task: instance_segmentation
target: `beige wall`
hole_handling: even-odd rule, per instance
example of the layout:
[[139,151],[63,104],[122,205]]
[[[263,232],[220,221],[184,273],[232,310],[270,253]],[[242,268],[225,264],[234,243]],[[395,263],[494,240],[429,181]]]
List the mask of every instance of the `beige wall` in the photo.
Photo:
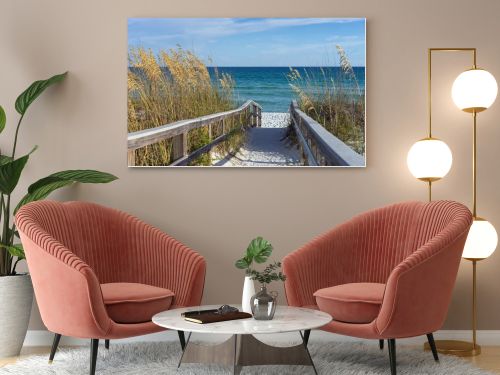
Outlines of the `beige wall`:
[[[128,211],[161,228],[202,253],[209,261],[204,301],[211,303],[238,302],[244,275],[232,265],[254,235],[262,235],[273,242],[276,257],[280,258],[317,234],[361,211],[400,200],[426,199],[425,185],[413,179],[406,167],[406,153],[414,141],[426,135],[426,48],[440,46],[477,46],[479,63],[500,79],[500,50],[498,46],[500,1],[479,1],[445,0],[398,1],[394,0],[316,0],[305,2],[278,0],[254,0],[251,7],[247,2],[232,0],[193,1],[135,0],[40,1],[2,0],[0,7],[0,103],[7,108],[9,128],[0,138],[0,149],[9,149],[16,115],[13,108],[15,98],[31,81],[66,70],[71,72],[64,84],[47,92],[30,110],[23,129],[20,150],[28,151],[34,143],[40,146],[30,163],[21,183],[22,190],[34,179],[61,168],[95,168],[115,173],[121,180],[105,186],[78,186],[54,198],[91,200]],[[287,16],[367,17],[367,169],[129,169],[126,165],[126,103],[127,17],[153,17]],[[467,54],[440,55],[435,61],[435,134],[445,140],[454,152],[454,166],[447,178],[435,186],[435,197],[453,199],[469,204],[471,193],[471,119],[454,108],[449,93],[454,77],[470,64]],[[490,110],[479,116],[479,212],[500,229],[499,197],[500,173],[498,166],[500,130],[500,105],[498,101]],[[479,329],[500,329],[500,298],[498,294],[500,256],[499,252],[479,265]],[[467,329],[470,319],[471,265],[463,260],[446,327],[450,329]],[[31,325],[32,329],[43,327],[35,311]]]

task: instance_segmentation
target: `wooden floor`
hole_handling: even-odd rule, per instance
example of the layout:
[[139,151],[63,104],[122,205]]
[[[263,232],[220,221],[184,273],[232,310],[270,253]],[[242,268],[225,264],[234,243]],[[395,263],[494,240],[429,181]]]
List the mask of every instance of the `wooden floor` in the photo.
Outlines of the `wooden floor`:
[[[463,358],[471,361],[477,366],[483,369],[492,371],[500,374],[500,346],[482,346],[482,354],[476,357],[468,358]],[[0,367],[4,366],[4,365],[16,362],[20,358],[24,358],[36,354],[46,354],[47,358],[50,351],[50,347],[27,347],[22,350],[20,357],[16,357],[3,359],[0,359]]]
[[48,360],[48,355],[50,352],[50,347],[24,347],[21,352],[21,354],[19,357],[1,358],[0,359],[0,367],[13,363],[20,359],[36,354],[47,354],[47,358]]
[[483,369],[492,371],[500,374],[500,346],[482,346],[481,348],[482,352],[479,356],[467,358],[463,358],[469,360],[479,367]]

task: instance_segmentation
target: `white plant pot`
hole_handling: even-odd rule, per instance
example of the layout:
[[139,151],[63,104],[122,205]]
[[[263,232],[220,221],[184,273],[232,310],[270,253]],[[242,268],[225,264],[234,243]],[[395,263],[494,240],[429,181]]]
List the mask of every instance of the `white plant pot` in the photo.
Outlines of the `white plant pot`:
[[27,332],[31,311],[33,299],[33,289],[30,275],[5,276],[0,277],[0,358],[10,357],[19,355]]
[[242,310],[243,312],[252,313],[250,301],[253,295],[255,295],[255,291],[254,282],[251,278],[250,276],[245,276],[244,285],[243,284],[242,303]]

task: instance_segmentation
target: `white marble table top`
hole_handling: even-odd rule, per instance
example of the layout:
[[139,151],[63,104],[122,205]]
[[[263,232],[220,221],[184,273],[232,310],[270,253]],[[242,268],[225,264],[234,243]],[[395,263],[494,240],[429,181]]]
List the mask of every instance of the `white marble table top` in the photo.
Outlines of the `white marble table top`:
[[302,308],[283,306],[278,306],[273,320],[256,320],[252,318],[205,324],[199,324],[187,321],[180,314],[184,312],[211,309],[216,309],[220,307],[219,305],[202,306],[169,310],[160,313],[153,316],[152,321],[156,324],[165,328],[189,332],[204,333],[231,334],[261,334],[290,332],[318,328],[327,324],[333,319],[329,314],[316,310]]

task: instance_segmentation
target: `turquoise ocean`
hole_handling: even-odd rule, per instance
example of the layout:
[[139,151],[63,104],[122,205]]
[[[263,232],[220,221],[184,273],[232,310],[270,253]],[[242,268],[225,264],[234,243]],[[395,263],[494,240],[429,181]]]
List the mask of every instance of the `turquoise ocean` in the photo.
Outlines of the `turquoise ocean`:
[[[287,76],[290,72],[290,67],[220,67],[216,68],[210,67],[209,71],[212,78],[216,77],[215,70],[217,70],[219,74],[226,73],[232,76],[236,83],[235,92],[235,99],[240,105],[250,98],[260,104],[265,112],[287,112],[292,99],[297,99],[289,84]],[[360,92],[364,94],[365,84],[365,67],[353,67],[356,80],[347,80],[339,67],[296,67],[302,77],[308,74],[312,81],[322,82],[324,74],[328,79],[332,79],[337,83],[342,82],[343,85],[354,94]]]
[[[265,112],[288,112],[291,101],[298,98],[291,88],[290,83],[287,77],[290,72],[290,67],[208,67],[209,73],[212,79],[216,82],[217,74],[227,73],[235,80],[235,102],[239,105],[250,99],[260,104]],[[324,80],[326,75],[327,80],[332,80],[337,87],[341,83],[345,91],[349,92],[353,95],[364,95],[365,87],[365,67],[353,67],[354,74],[356,79],[347,79],[339,67],[297,67],[293,69],[296,69],[302,77],[308,76],[312,82],[318,82],[319,87]],[[140,70],[137,68],[128,68],[135,73],[140,75]],[[167,76],[168,74],[168,69],[164,67],[162,69]],[[313,91],[320,88],[312,86],[309,89]]]

